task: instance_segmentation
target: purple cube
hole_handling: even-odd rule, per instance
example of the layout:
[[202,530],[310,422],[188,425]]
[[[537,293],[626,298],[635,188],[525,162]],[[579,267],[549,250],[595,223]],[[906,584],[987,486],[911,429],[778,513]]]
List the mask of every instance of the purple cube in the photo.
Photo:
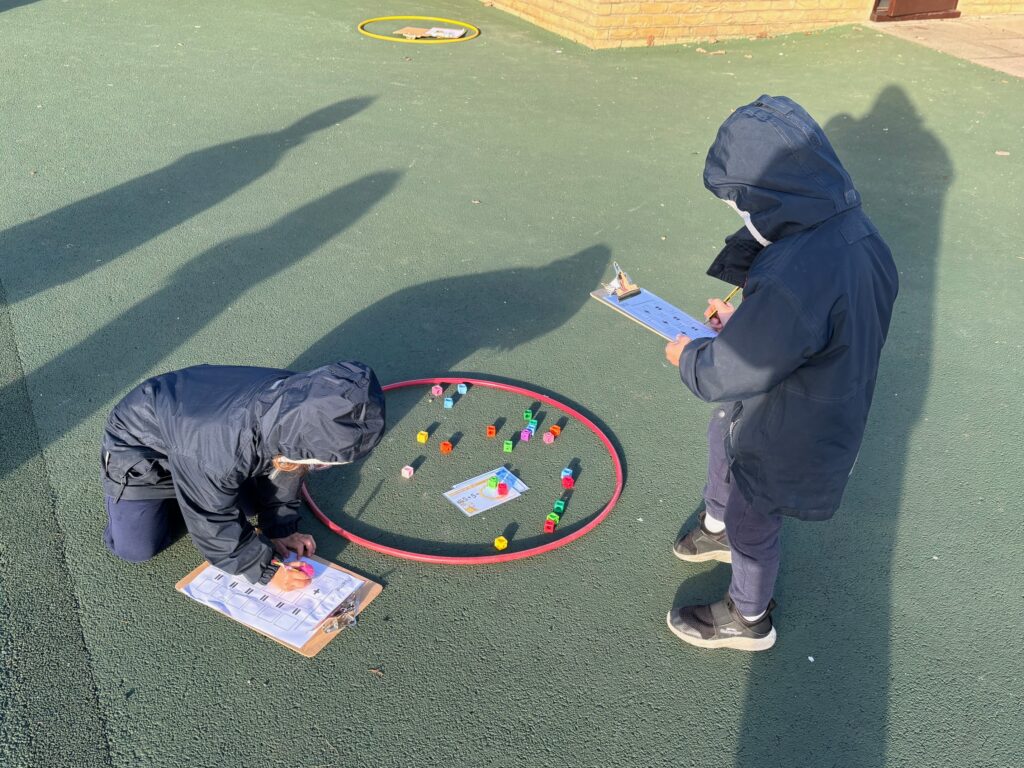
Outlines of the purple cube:
[[520,434],[520,438],[522,442],[527,442],[531,439],[532,435],[529,429],[523,429]]

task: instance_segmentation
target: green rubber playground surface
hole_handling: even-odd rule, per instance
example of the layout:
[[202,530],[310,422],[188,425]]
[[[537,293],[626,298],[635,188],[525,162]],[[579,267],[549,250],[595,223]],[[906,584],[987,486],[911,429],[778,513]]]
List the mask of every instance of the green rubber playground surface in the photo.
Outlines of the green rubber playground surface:
[[[1015,766],[1021,764],[1024,612],[1022,437],[1024,82],[856,26],[765,41],[670,48],[591,52],[470,0],[403,6],[305,0],[224,4],[0,0],[0,623],[0,766],[469,766],[916,766]],[[359,624],[309,661],[182,597],[172,586],[201,560],[186,538],[141,567],[107,555],[97,457],[104,414],[141,378],[200,362],[306,367],[351,357],[372,364],[384,382],[440,375],[493,377],[553,395],[583,410],[611,434],[626,463],[626,491],[607,520],[576,542],[534,558],[483,567],[442,567],[403,561],[350,545],[309,519],[321,554],[385,584]],[[680,643],[663,623],[671,605],[720,597],[729,581],[726,566],[681,564],[670,545],[700,505],[708,408],[684,391],[657,338],[588,298],[617,259],[639,283],[695,314],[724,289],[703,271],[739,219],[702,188],[703,156],[729,110],[766,92],[794,97],[823,123],[900,266],[901,288],[865,445],[839,514],[828,524],[787,522],[776,615],[779,643],[768,653],[703,652]],[[314,480],[334,519],[372,528],[377,540],[479,550],[514,521],[513,547],[536,538],[563,458],[542,453],[560,449],[581,461],[577,525],[611,493],[610,461],[582,429],[513,453],[535,500],[469,520],[439,497],[453,483],[504,463],[481,429],[523,403],[475,391],[442,419],[419,401],[398,407],[383,449],[358,467]],[[484,31],[471,42],[423,47],[372,40],[354,32],[359,20],[401,12],[468,20]],[[412,438],[427,416],[467,435],[445,465],[434,451],[411,482],[397,473],[421,449]]]

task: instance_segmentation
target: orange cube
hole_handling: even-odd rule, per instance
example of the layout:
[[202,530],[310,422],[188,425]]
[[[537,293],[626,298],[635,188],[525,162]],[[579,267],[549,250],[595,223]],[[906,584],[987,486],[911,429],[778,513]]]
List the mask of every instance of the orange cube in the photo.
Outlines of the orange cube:
[[552,425],[549,430],[556,438],[560,435],[561,427],[557,425]]
[[496,437],[497,431],[495,425],[488,425],[486,429],[486,434],[488,438],[492,438]]
[[444,441],[440,443],[440,453],[446,455],[452,452],[453,446],[450,441]]

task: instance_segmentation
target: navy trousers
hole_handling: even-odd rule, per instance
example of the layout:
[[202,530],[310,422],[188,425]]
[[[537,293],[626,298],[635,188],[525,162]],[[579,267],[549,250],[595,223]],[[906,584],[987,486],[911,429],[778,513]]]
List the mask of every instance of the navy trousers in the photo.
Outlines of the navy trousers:
[[782,516],[773,510],[747,500],[731,480],[725,448],[725,443],[730,421],[727,408],[719,405],[713,409],[708,431],[708,466],[704,497],[707,515],[724,522],[732,550],[732,576],[729,593],[740,613],[749,616],[760,614],[766,609],[772,597],[780,560]]
[[107,547],[115,555],[124,560],[135,563],[143,562],[151,558],[174,542],[184,532],[184,524],[178,504],[175,498],[143,500],[115,500],[107,495],[105,502],[108,520],[104,538]]

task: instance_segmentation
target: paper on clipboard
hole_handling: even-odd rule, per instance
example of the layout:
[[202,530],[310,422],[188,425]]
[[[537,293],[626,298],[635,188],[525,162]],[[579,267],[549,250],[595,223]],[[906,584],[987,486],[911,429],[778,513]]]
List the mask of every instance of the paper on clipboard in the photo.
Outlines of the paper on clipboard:
[[242,577],[229,574],[213,566],[209,565],[179,589],[185,595],[296,650],[300,649],[309,642],[325,620],[345,601],[361,588],[366,582],[347,572],[330,566],[318,559],[301,558],[313,567],[314,573],[311,583],[302,589],[285,592],[268,585],[252,584]]
[[606,289],[600,288],[589,294],[594,298],[639,323],[668,341],[674,341],[680,333],[692,339],[699,338],[712,338],[718,335],[715,331],[646,289],[641,289],[639,294],[622,301],[613,293],[609,293]]

